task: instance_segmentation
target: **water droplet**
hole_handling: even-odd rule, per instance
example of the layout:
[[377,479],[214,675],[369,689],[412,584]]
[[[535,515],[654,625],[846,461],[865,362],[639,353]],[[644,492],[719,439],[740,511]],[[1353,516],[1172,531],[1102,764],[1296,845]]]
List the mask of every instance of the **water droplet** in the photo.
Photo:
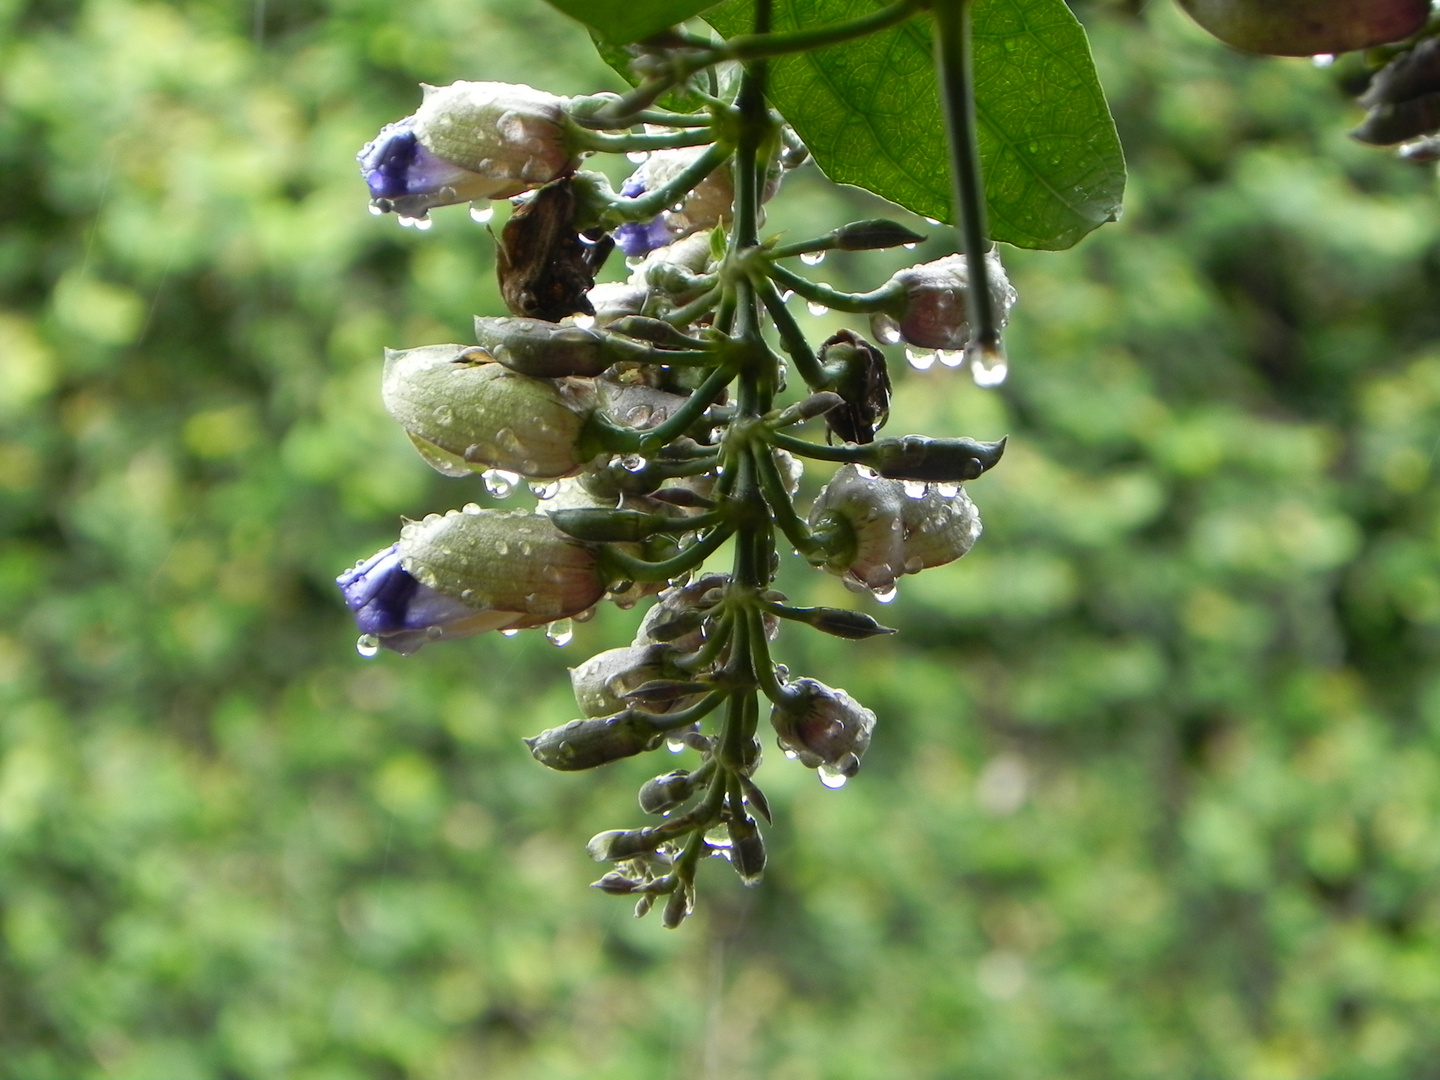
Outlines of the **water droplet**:
[[488,493],[493,497],[502,499],[508,496],[520,480],[519,474],[497,469],[489,469],[482,472],[482,480]]
[[441,405],[434,409],[433,414],[433,418],[436,423],[441,426],[450,426],[454,421],[454,416],[453,411],[449,406]]
[[821,765],[817,770],[818,777],[823,785],[831,789],[839,789],[846,784],[848,777],[843,773]]
[[382,216],[386,212],[372,203],[368,208],[369,211],[372,216]]
[[954,368],[958,368],[963,364],[965,356],[963,351],[959,350],[937,350],[935,355],[943,366]]
[[415,226],[417,219],[402,215],[397,215],[397,220],[399,225],[404,228],[412,228]]
[[428,231],[434,226],[434,220],[426,216],[414,220],[413,227],[418,231],[423,232]]
[[550,623],[546,629],[546,638],[557,647],[565,647],[574,637],[573,623],[571,619],[566,618]]
[[917,370],[927,370],[933,366],[938,355],[936,351],[930,350],[907,348],[905,352],[907,360],[912,367]]
[[918,246],[918,242],[910,242],[902,245],[903,248],[908,251],[914,251]]
[[798,758],[798,753],[792,749],[784,749],[784,755],[787,760],[794,760]]
[[520,631],[517,629],[512,628],[508,629],[502,629],[500,632],[503,637],[510,638],[516,636]]
[[1319,68],[1327,68],[1334,64],[1336,57],[1332,54],[1325,54],[1323,53],[1312,56],[1311,61],[1314,67]]
[[493,207],[488,204],[484,205],[472,204],[469,209],[469,216],[475,222],[483,225],[488,223],[492,220],[494,213]]
[[640,256],[628,256],[625,260],[626,267],[630,269],[635,269],[641,266],[645,262],[644,257]]
[[482,512],[482,508],[477,503],[469,502],[464,505],[462,509],[462,513],[472,515],[480,514]]
[[910,480],[905,480],[903,484],[904,493],[910,498],[915,499],[920,499],[924,498],[928,490],[928,486],[925,482]]
[[650,157],[650,152],[645,150],[632,151],[627,152],[626,156],[629,161],[636,164],[644,163]]
[[924,568],[923,559],[919,556],[912,556],[904,562],[904,571],[908,574],[914,574],[919,573]]
[[936,489],[939,495],[947,499],[956,497],[960,492],[961,488],[960,484],[952,482],[945,482],[936,485]]
[[896,598],[898,590],[893,583],[887,587],[871,589],[873,596],[878,602],[886,604],[890,603]]
[[574,326],[583,329],[589,329],[595,325],[595,317],[591,315],[582,314],[578,314],[573,317]]
[[817,302],[809,301],[806,306],[809,313],[813,316],[819,317],[828,314],[830,309],[826,306]]
[[1004,382],[1008,373],[1008,363],[1003,350],[993,347],[986,348],[972,343],[966,350],[973,378],[977,386],[988,388],[997,386]]
[[370,634],[360,635],[356,643],[356,648],[359,655],[365,658],[372,658],[379,652],[380,646],[378,637]]
[[640,404],[631,408],[626,414],[626,422],[635,427],[644,427],[650,425],[654,417],[654,411],[649,405]]
[[825,260],[826,252],[822,251],[808,252],[800,254],[800,261],[806,265],[813,266],[820,265]]
[[941,223],[941,221],[928,216],[923,219],[930,225],[933,226],[939,226]]
[[666,740],[666,745],[668,750],[673,753],[680,753],[686,748],[686,744],[682,738],[672,737]]
[[538,482],[531,481],[528,486],[531,492],[541,501],[552,499],[557,495],[560,489],[560,481]]
[[624,456],[620,460],[621,465],[627,472],[636,473],[643,471],[649,462],[642,456],[637,454],[629,454]]
[[872,332],[880,343],[884,345],[897,345],[902,339],[899,323],[892,317],[884,314],[878,314],[872,317],[871,324]]

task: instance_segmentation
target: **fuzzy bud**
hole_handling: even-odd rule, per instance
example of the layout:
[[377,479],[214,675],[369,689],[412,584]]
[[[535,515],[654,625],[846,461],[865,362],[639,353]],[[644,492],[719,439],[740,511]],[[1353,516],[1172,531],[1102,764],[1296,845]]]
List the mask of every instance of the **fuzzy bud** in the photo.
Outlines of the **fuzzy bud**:
[[424,459],[441,473],[455,477],[495,467],[531,478],[550,479],[577,473],[590,459],[581,446],[587,419],[596,407],[594,384],[582,379],[538,379],[516,373],[497,363],[482,349],[452,345],[436,345],[401,351],[387,350],[381,394],[388,413],[404,427]]

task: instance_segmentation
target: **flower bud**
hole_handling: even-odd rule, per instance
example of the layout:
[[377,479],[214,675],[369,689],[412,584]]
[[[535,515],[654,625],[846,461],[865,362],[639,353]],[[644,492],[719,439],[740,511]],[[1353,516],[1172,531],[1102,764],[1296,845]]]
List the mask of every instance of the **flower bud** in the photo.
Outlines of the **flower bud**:
[[957,485],[933,485],[902,482],[866,474],[854,465],[843,466],[811,506],[810,522],[817,536],[827,541],[823,567],[851,582],[880,593],[892,590],[898,577],[956,560],[970,550],[982,530],[978,511],[966,493]]
[[875,714],[858,703],[843,690],[831,688],[815,680],[806,678],[797,680],[790,685],[787,700],[772,707],[771,722],[783,750],[808,768],[818,768],[839,776],[851,777],[858,771],[860,760],[870,742],[876,721]]
[[518,374],[495,362],[484,350],[453,345],[436,345],[401,351],[387,349],[382,389],[385,408],[406,430],[425,461],[446,475],[461,476],[495,467],[531,478],[550,479],[577,473],[589,460],[580,444],[586,423],[596,404],[595,385],[580,379],[540,379]]
[[[664,644],[626,647],[608,650],[595,655],[570,671],[572,686],[577,703],[583,715],[590,717],[602,716],[625,709],[631,702],[625,698],[628,693],[652,681],[672,679],[677,673],[667,665],[666,660],[674,651]],[[695,695],[678,700],[675,705],[680,707],[695,702]]]
[[587,844],[587,851],[593,860],[598,862],[617,861],[652,852],[661,841],[649,827],[633,830],[609,830],[595,835]]
[[892,479],[947,483],[957,483],[975,479],[997,464],[1005,451],[1006,439],[985,443],[966,438],[933,439],[923,436],[912,435],[873,442],[868,462],[883,476]]
[[[892,275],[891,282],[904,290],[905,302],[899,318],[883,313],[871,317],[872,332],[881,342],[892,343],[899,340],[921,348],[951,351],[964,349],[970,337],[969,308],[967,293],[969,274],[966,256],[959,254],[905,268]],[[1007,280],[997,252],[993,248],[986,256],[991,296],[998,326],[1003,327],[1018,296]]]
[[539,735],[524,740],[535,759],[545,766],[558,771],[576,771],[588,769],[633,756],[658,746],[662,733],[657,730],[652,719],[638,712],[623,710],[610,715],[573,720],[562,726],[545,730]]
[[894,589],[896,578],[905,572],[903,509],[905,501],[904,486],[899,482],[877,477],[852,464],[840,468],[812,504],[808,521],[816,536],[826,546],[821,564],[827,570],[843,577],[846,581],[882,593]]
[[643,313],[651,291],[644,285],[625,282],[610,282],[598,284],[588,292],[587,297],[593,309],[596,326],[604,326],[623,317]]
[[726,825],[731,843],[730,856],[732,864],[739,875],[744,885],[751,888],[760,882],[767,860],[765,845],[757,823],[751,818],[747,817],[742,820],[730,820]]
[[641,809],[648,814],[661,815],[680,806],[692,797],[698,785],[706,777],[699,772],[691,773],[684,770],[676,770],[650,779],[640,788],[638,798]]
[[904,245],[914,245],[926,240],[925,236],[914,232],[895,222],[884,219],[871,219],[844,225],[834,231],[837,250],[852,251],[884,249]]
[[562,534],[546,515],[519,511],[482,510],[475,508],[463,513],[454,511],[404,525],[398,549],[405,569],[424,585],[478,609],[511,612],[516,616],[508,628],[526,628],[577,615],[596,603],[605,592],[593,549]]
[[[733,212],[734,195],[733,172],[730,162],[726,162],[713,171],[678,202],[679,209],[667,210],[648,222],[625,223],[615,229],[615,240],[628,257],[642,256],[683,236],[728,220]],[[654,151],[622,184],[621,195],[632,198],[657,189],[674,180],[706,151],[706,146]]]
[[536,188],[572,170],[577,157],[567,145],[563,99],[524,85],[478,82],[458,82],[441,88],[422,84],[424,99],[416,114],[386,127],[357,156],[376,209],[423,218],[430,208],[481,199],[502,199]]
[[706,615],[723,596],[723,591],[729,581],[729,575],[712,573],[703,575],[686,585],[670,587],[661,593],[659,599],[642,620],[633,643],[636,647],[666,641],[679,652],[688,652],[699,648],[706,639],[701,626]]
[[545,320],[517,317],[479,317],[473,319],[477,343],[497,362],[518,373],[538,378],[550,379],[567,376],[597,376],[615,362],[607,353],[604,336],[592,330],[574,326],[561,326]]

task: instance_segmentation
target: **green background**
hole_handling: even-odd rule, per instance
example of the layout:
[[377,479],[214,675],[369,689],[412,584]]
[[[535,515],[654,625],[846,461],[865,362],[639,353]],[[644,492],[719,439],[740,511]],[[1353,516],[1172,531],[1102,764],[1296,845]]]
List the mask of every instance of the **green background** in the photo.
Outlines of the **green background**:
[[[518,738],[573,716],[564,666],[630,638],[639,613],[605,609],[561,652],[532,631],[362,660],[332,577],[394,538],[399,519],[487,498],[427,470],[379,407],[381,348],[465,340],[472,314],[499,312],[490,239],[457,208],[422,235],[367,214],[353,154],[383,124],[413,109],[418,81],[521,80],[567,94],[617,86],[579,30],[543,4],[468,0],[136,3],[129,0],[0,0],[0,1077],[24,1078],[950,1078],[1440,1078],[1440,498],[1440,210],[1433,173],[1347,142],[1346,68],[1244,58],[1212,44],[1167,5],[1080,5],[1133,170],[1124,217],[1065,254],[1005,252],[1020,298],[1008,337],[1014,371],[999,391],[978,391],[962,371],[899,372],[892,431],[1012,438],[1003,466],[971,487],[988,532],[963,562],[904,580],[894,605],[866,607],[902,633],[851,645],[791,627],[776,649],[793,670],[847,688],[881,716],[858,780],[835,792],[773,750],[759,777],[777,814],[766,881],[745,891],[725,866],[703,867],[700,912],[676,934],[584,886],[598,874],[582,847],[593,831],[639,824],[635,786],[677,759],[629,761],[592,775],[552,775],[531,761]],[[882,208],[813,174],[793,175],[770,208],[770,227],[800,237]],[[916,255],[833,256],[816,273],[850,289],[873,285],[899,263],[948,251],[940,235]],[[845,603],[839,584],[788,562],[783,585],[798,600]]]

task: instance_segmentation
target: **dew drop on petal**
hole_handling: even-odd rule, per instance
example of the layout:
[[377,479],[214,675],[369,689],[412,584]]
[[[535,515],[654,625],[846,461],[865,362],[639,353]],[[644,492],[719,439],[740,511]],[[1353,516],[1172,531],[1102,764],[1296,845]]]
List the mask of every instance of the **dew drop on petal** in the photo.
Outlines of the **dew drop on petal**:
[[578,314],[573,317],[574,326],[583,329],[589,329],[594,326],[595,321],[595,317],[591,315]]
[[366,634],[359,637],[356,644],[357,651],[361,657],[370,658],[376,656],[380,649],[379,640],[375,635]]
[[904,493],[910,498],[915,499],[923,499],[927,493],[928,485],[923,481],[905,480],[903,484]]
[[784,755],[787,760],[794,760],[798,757],[798,753],[791,749],[784,749]]
[[465,514],[474,515],[482,513],[482,509],[477,503],[469,502],[462,507],[462,512]]
[[815,266],[824,262],[826,255],[826,251],[814,251],[800,254],[800,261],[806,265]]
[[824,305],[814,301],[809,301],[806,306],[809,313],[813,316],[819,317],[828,314],[830,309]]
[[515,636],[519,633],[519,629],[510,628],[508,629],[502,629],[500,632],[503,637],[510,638]]
[[554,498],[560,490],[560,485],[558,481],[548,482],[529,482],[529,489],[535,497],[543,501]]
[[907,348],[905,351],[907,360],[912,368],[922,371],[927,370],[933,366],[938,354],[933,350]]
[[369,211],[372,216],[382,216],[386,212],[372,203],[368,206]]
[[1319,68],[1327,68],[1333,65],[1336,59],[1335,55],[1322,53],[1312,56],[1311,61],[1314,67]]
[[889,587],[872,589],[873,596],[878,602],[886,604],[890,603],[896,598],[898,590],[892,583]]
[[421,218],[415,219],[413,224],[415,229],[422,232],[427,231],[434,227],[434,220],[427,216]]
[[622,457],[620,464],[627,472],[636,473],[643,471],[649,462],[642,456],[637,454],[630,454]]
[[918,243],[914,242],[902,244],[903,248],[908,251],[913,251],[918,247]]
[[787,302],[795,296],[793,290],[786,289],[779,295],[782,302]]
[[649,159],[650,152],[645,150],[629,151],[626,156],[629,161],[635,164],[640,164]]
[[479,224],[487,224],[492,220],[494,213],[493,207],[488,204],[484,205],[472,204],[469,209],[469,215],[472,220]]
[[941,224],[939,220],[927,216],[923,219],[930,225],[933,226],[937,226]]
[[546,638],[557,647],[565,647],[574,637],[573,623],[571,619],[566,618],[550,623],[546,629]]
[[399,226],[406,228],[411,228],[415,226],[417,219],[402,215],[397,215],[397,219]]
[[849,778],[845,774],[822,765],[817,770],[818,777],[823,785],[831,789],[838,789],[844,786]]
[[966,356],[962,350],[937,350],[935,354],[942,365],[952,368],[959,368],[963,363]]
[[683,739],[674,737],[666,739],[666,745],[668,750],[673,753],[680,753],[686,748],[686,744]]

